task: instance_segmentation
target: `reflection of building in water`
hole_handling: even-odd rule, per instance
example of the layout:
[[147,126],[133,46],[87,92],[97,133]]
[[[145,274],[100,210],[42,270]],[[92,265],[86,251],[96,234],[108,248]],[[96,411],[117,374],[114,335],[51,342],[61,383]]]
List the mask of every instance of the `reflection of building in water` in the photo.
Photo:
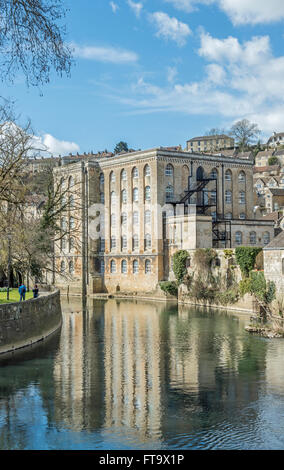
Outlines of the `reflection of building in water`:
[[106,411],[105,418],[105,424],[106,428],[114,427],[119,428],[123,427],[135,429],[140,438],[155,434],[158,438],[161,416],[160,337],[160,311],[164,308],[161,304],[124,302],[108,301],[105,306],[105,407]]

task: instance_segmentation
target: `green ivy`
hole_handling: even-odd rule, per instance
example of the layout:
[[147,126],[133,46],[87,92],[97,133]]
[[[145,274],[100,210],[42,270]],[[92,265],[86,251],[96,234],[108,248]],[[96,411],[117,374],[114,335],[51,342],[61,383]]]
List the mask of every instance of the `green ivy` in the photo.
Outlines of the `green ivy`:
[[176,282],[170,281],[163,281],[165,282],[160,282],[160,287],[164,292],[174,296],[177,297],[178,295],[178,286]]
[[240,281],[239,287],[240,293],[242,297],[247,293],[254,294],[256,298],[265,303],[269,304],[275,299],[276,289],[275,283],[271,281],[267,282],[263,273],[261,272],[252,272],[249,278],[246,278]]
[[235,250],[235,255],[237,263],[240,267],[242,273],[245,278],[249,277],[250,272],[254,269],[257,255],[262,251],[262,248],[256,247],[237,247]]
[[179,285],[183,282],[184,278],[187,273],[186,264],[186,262],[189,256],[188,252],[185,250],[178,250],[173,256],[173,271],[175,275],[178,285]]

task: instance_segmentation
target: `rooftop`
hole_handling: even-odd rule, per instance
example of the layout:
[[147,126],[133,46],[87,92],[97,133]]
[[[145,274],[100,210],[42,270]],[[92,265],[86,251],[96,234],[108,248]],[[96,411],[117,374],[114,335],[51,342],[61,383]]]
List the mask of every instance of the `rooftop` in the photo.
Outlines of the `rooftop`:
[[264,250],[275,249],[283,249],[284,247],[284,231],[283,231],[273,239],[264,249]]
[[195,137],[191,139],[190,139],[186,142],[190,142],[202,140],[209,140],[224,139],[232,139],[233,141],[233,138],[229,136],[222,134],[220,135],[213,135],[205,136]]

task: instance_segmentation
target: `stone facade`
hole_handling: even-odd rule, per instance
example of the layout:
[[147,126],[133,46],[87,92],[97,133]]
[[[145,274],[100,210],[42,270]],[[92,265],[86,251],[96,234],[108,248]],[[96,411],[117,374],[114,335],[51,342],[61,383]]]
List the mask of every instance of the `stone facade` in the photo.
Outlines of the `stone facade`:
[[209,136],[196,137],[191,139],[187,141],[187,151],[196,152],[212,152],[218,150],[234,148],[235,143],[233,138],[225,135],[213,135]]
[[[89,292],[149,292],[155,290],[159,281],[167,279],[169,270],[169,260],[172,253],[179,248],[192,249],[203,247],[229,248],[239,244],[235,239],[237,230],[243,234],[242,244],[247,245],[258,243],[262,246],[267,242],[266,232],[273,239],[273,221],[254,221],[253,178],[253,161],[213,155],[196,155],[188,152],[160,148],[146,151],[135,152],[104,159],[94,159],[84,163],[54,169],[55,177],[69,190],[71,176],[77,205],[66,217],[67,236],[74,238],[73,249],[66,241],[64,250],[57,242],[55,249],[57,272],[61,271],[55,283],[64,289],[69,285],[72,292],[79,292],[87,286]],[[77,221],[70,224],[70,216]],[[250,232],[254,232],[256,237],[250,237]],[[178,242],[178,230],[182,236]]]

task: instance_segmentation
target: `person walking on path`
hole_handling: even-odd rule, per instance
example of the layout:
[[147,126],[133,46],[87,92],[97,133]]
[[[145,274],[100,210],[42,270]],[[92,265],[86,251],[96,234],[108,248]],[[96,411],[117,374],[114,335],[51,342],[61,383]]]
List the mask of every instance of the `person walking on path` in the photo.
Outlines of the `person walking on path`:
[[36,284],[33,290],[33,298],[37,298],[39,293],[39,290],[37,285]]
[[20,295],[20,301],[25,301],[25,297],[26,291],[27,290],[25,285],[23,283],[19,288],[18,290]]

